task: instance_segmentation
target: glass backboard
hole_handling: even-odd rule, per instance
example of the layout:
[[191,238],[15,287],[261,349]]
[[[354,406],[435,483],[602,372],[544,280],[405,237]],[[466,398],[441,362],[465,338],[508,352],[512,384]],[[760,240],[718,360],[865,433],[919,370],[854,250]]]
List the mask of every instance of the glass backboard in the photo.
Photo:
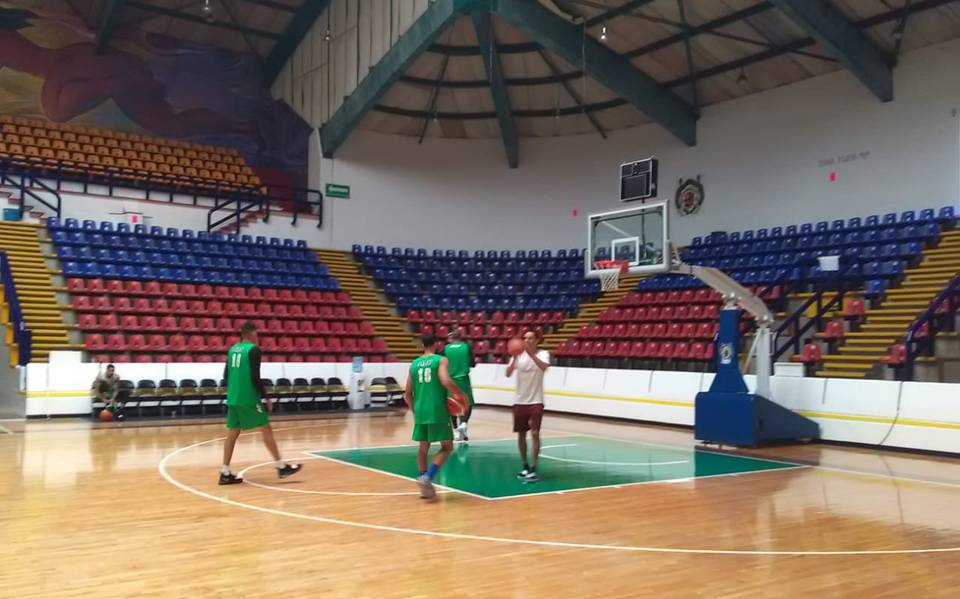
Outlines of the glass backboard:
[[585,259],[585,271],[587,276],[598,276],[601,269],[596,263],[609,260],[622,260],[626,262],[629,272],[639,274],[669,271],[668,210],[667,202],[657,202],[626,209],[595,214],[588,216],[588,249]]

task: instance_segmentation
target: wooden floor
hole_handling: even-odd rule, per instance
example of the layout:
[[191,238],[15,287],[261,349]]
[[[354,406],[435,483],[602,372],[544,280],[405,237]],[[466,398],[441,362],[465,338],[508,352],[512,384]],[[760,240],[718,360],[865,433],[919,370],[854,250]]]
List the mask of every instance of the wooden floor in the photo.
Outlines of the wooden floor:
[[[388,414],[274,422],[284,454],[305,461],[299,477],[277,482],[256,435],[240,439],[235,464],[254,483],[224,488],[216,485],[222,423],[92,425],[78,420],[0,424],[0,597],[725,597],[955,597],[960,578],[960,460],[821,445],[767,449],[754,455],[809,465],[798,468],[491,500],[455,492],[442,493],[436,502],[420,501],[412,481],[303,453],[315,450],[407,444],[412,423],[407,415]],[[544,433],[551,436],[587,435],[692,448],[690,431],[547,414]],[[510,437],[507,412],[484,408],[476,413],[471,429],[475,440]],[[513,470],[485,475],[514,476]]]

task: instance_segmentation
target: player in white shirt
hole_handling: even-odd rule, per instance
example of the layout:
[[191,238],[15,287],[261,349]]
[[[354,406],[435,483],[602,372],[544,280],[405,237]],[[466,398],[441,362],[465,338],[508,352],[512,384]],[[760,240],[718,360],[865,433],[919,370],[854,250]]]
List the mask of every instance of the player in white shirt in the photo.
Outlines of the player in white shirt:
[[[544,407],[543,379],[545,372],[550,365],[550,353],[544,350],[538,350],[539,337],[535,331],[528,331],[523,334],[524,350],[512,359],[506,370],[506,376],[511,377],[515,371],[517,375],[517,385],[513,408],[514,425],[513,429],[518,435],[518,445],[523,467],[517,475],[519,479],[532,482],[538,480],[537,467],[540,448],[540,431]],[[528,461],[526,434],[528,430],[531,434],[532,446],[532,460]]]

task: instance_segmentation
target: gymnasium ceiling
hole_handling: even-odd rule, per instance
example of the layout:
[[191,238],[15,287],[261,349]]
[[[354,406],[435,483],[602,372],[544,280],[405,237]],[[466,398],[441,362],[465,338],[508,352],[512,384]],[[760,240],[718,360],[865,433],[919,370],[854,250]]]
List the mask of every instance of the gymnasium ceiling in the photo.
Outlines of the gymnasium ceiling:
[[[960,37],[960,0],[501,0],[486,25],[468,13],[452,17],[424,37],[423,49],[391,63],[389,52],[377,67],[386,77],[375,90],[364,89],[365,80],[323,128],[325,153],[332,153],[354,128],[418,137],[479,138],[503,137],[508,155],[517,138],[600,133],[658,121],[687,143],[695,142],[695,120],[702,107],[842,69],[848,70],[879,102],[889,100],[893,92],[890,72],[902,52]],[[264,81],[270,83],[329,0],[321,0],[64,0],[102,35],[131,24],[198,42],[254,53],[264,65]],[[543,32],[559,23],[577,35],[579,51],[558,51],[552,36]],[[685,133],[668,110],[655,114],[665,103],[689,115],[694,134]],[[205,1],[214,9],[209,21],[201,12]],[[622,67],[632,69],[630,84],[622,81]],[[489,77],[484,58],[500,69]],[[479,42],[477,31],[485,31],[489,44]],[[470,3],[465,0],[448,0],[452,7]],[[593,44],[602,45],[601,54],[590,54]],[[645,82],[655,88],[636,91]],[[427,12],[445,3],[437,0]]]

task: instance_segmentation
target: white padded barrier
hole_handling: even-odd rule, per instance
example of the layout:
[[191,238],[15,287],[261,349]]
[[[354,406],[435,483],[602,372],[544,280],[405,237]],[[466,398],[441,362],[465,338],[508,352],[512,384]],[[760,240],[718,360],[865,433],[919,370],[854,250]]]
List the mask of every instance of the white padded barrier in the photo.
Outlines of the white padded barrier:
[[[947,384],[774,376],[771,380],[773,400],[820,423],[823,439],[886,446],[960,453],[960,384]],[[694,398],[699,391],[708,389],[715,375],[705,373],[551,367],[545,377],[547,410],[691,426],[694,418]],[[89,387],[100,366],[95,364],[29,365],[26,370],[27,416],[88,414],[90,404]],[[142,379],[222,378],[223,363],[215,364],[117,364],[121,378],[136,381]],[[482,364],[471,371],[475,398],[479,404],[509,406],[513,401],[515,381],[505,376],[505,364]],[[351,363],[263,363],[261,372],[265,378],[329,378],[334,375],[349,384]],[[371,364],[364,364],[365,377],[392,376],[403,386],[406,382],[409,363]],[[745,376],[749,390],[755,389],[755,376]]]

